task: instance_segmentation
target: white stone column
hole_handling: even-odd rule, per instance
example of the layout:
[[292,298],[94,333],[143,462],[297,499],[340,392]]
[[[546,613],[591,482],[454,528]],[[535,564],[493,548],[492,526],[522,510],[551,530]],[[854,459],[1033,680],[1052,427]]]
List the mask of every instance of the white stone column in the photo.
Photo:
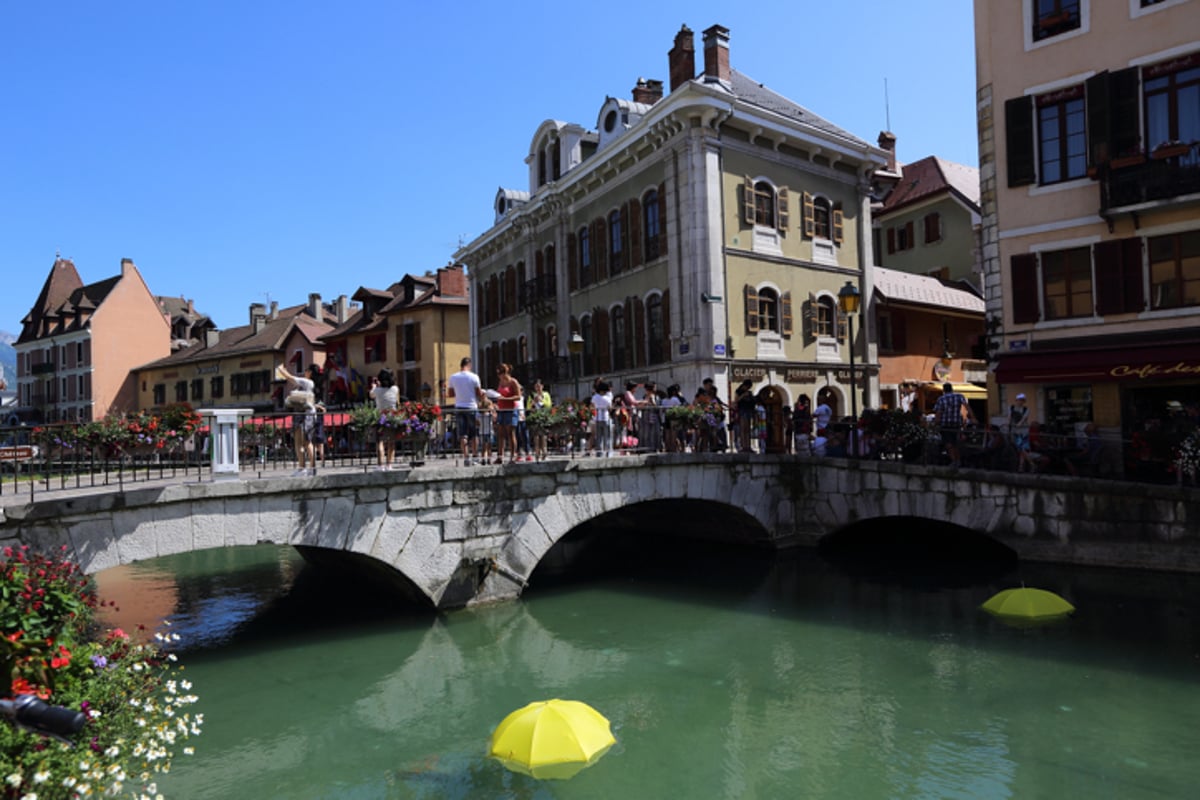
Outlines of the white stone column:
[[239,418],[253,414],[252,409],[200,409],[199,414],[208,420],[210,435],[209,444],[213,481],[238,479],[240,470],[238,456],[238,432]]

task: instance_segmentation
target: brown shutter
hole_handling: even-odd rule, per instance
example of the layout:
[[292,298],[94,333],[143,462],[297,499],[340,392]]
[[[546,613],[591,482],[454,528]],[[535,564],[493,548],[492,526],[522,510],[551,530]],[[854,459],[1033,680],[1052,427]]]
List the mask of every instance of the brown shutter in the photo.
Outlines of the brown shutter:
[[1140,312],[1144,310],[1145,302],[1142,259],[1143,247],[1143,240],[1139,237],[1132,237],[1123,240],[1122,253],[1122,258],[1124,281],[1124,311],[1129,312]]
[[1111,131],[1110,138],[1112,157],[1139,154],[1143,149],[1140,132],[1139,95],[1139,67],[1130,67],[1111,73],[1109,82]]
[[1109,79],[1110,73],[1106,70],[1087,79],[1085,83],[1086,105],[1086,122],[1088,145],[1088,167],[1096,167],[1110,161],[1111,112]]
[[635,268],[642,265],[645,246],[643,239],[643,223],[641,202],[637,199],[629,200],[630,238],[632,250],[630,254],[630,261],[631,267]]
[[637,365],[637,352],[640,348],[640,337],[636,336],[636,320],[635,299],[632,295],[625,300],[625,356],[624,362],[630,369]]
[[1010,268],[1012,291],[1012,310],[1014,323],[1033,323],[1038,321],[1039,317],[1038,303],[1039,295],[1037,277],[1037,257],[1033,254],[1014,254],[1010,261]]
[[802,312],[803,334],[806,341],[810,341],[816,338],[816,328],[818,309],[818,303],[815,295],[809,292],[808,299],[802,303]]
[[842,245],[844,238],[844,219],[843,212],[840,202],[834,206],[832,213],[833,240],[836,245]]
[[896,244],[895,228],[888,227],[887,232],[887,250],[888,254],[895,254]]
[[744,286],[745,304],[745,321],[747,333],[756,334],[759,330],[759,317],[758,296],[755,287],[748,284]]
[[1010,99],[1005,102],[1005,117],[1008,181],[1009,188],[1032,184],[1036,182],[1036,157],[1034,137],[1034,112],[1033,99],[1030,95]]
[[611,372],[612,366],[610,338],[609,315],[606,309],[597,308],[594,314],[593,331],[597,341],[597,346],[595,352],[597,364],[597,373],[604,374]]
[[659,185],[658,196],[659,234],[659,252],[660,256],[665,256],[668,252],[667,217],[667,213],[665,182]]
[[621,251],[621,262],[620,266],[622,271],[629,271],[631,263],[631,255],[630,257],[631,244],[629,214],[629,207],[628,203],[622,203],[620,210],[619,217],[621,229],[620,231]]
[[673,354],[671,348],[669,290],[664,290],[662,294],[662,303],[661,303],[663,322],[663,353],[667,362],[671,362]]
[[633,302],[635,335],[633,339],[634,365],[638,367],[644,366],[647,362],[646,312],[644,303],[641,297],[634,297]]
[[412,325],[412,330],[413,338],[412,347],[414,354],[414,360],[418,362],[422,361],[421,350],[421,322],[414,322]]
[[404,332],[405,326],[402,324],[398,324],[395,329],[395,342],[397,362],[402,362],[404,353]]
[[777,204],[778,208],[777,221],[777,229],[782,233],[786,233],[789,223],[789,192],[787,186],[782,186],[778,189],[777,196]]
[[891,312],[892,336],[892,344],[894,352],[904,352],[907,348],[907,319],[902,309],[893,309]]
[[905,224],[906,240],[906,245],[905,249],[913,249],[915,241],[914,223],[910,220]]
[[1123,312],[1125,308],[1123,293],[1124,277],[1122,267],[1122,240],[1112,239],[1095,244],[1093,250],[1096,278],[1096,311],[1100,316]]
[[567,263],[568,269],[568,285],[569,291],[575,291],[579,285],[579,269],[578,248],[577,235],[572,231],[567,237],[568,255]]
[[843,313],[835,309],[836,338],[839,343],[844,343],[847,337],[848,315]]
[[756,218],[754,185],[751,176],[744,176],[743,191],[743,221],[746,225],[753,226]]
[[784,337],[790,337],[793,333],[793,316],[791,292],[787,291],[782,294],[781,301],[781,332]]
[[593,250],[594,270],[597,282],[608,278],[608,260],[607,256],[608,230],[606,220],[602,217],[593,222]]
[[802,192],[802,233],[804,238],[813,238],[815,233],[814,210],[813,196],[807,192]]

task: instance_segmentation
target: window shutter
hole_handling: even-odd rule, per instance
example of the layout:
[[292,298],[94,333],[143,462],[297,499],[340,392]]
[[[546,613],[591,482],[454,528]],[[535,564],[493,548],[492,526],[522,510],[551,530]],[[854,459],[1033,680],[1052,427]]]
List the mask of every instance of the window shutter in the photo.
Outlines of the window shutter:
[[802,303],[802,315],[803,335],[806,341],[815,340],[818,309],[818,304],[815,295],[810,293],[807,300]]
[[621,229],[620,234],[621,247],[620,262],[621,271],[628,271],[630,267],[630,253],[631,247],[630,234],[629,207],[628,203],[623,203],[620,208],[619,217]]
[[636,367],[646,366],[647,360],[645,343],[646,341],[646,320],[645,305],[641,297],[632,297],[634,334],[632,338],[633,364]]
[[910,219],[905,225],[906,240],[905,245],[905,249],[913,249],[915,241],[914,224]]
[[395,351],[397,355],[397,361],[403,361],[403,357],[405,350],[404,332],[405,326],[401,324],[395,328]]
[[1111,117],[1109,73],[1106,69],[1085,81],[1086,107],[1086,121],[1088,144],[1088,167],[1095,167],[1108,162],[1110,158]]
[[940,214],[936,212],[926,215],[924,219],[925,226],[925,234],[924,243],[928,244],[936,242],[941,239],[940,224]]
[[568,271],[568,287],[570,291],[575,291],[579,285],[579,275],[578,273],[579,265],[577,235],[571,231],[567,236],[568,257],[567,261]]
[[507,308],[510,316],[516,313],[517,307],[517,288],[516,273],[514,267],[510,267],[506,270],[507,284]]
[[791,291],[783,292],[781,299],[781,332],[784,337],[790,337],[793,333],[793,317]]
[[802,234],[804,238],[813,238],[815,230],[814,215],[813,196],[807,192],[802,192]]
[[1139,237],[1133,237],[1122,240],[1122,260],[1124,279],[1124,312],[1140,312],[1144,310],[1145,303],[1142,258],[1143,260],[1143,240]]
[[743,221],[746,225],[753,226],[755,223],[755,197],[754,186],[752,178],[748,176],[744,176],[743,191]]
[[1037,258],[1035,254],[1013,254],[1010,263],[1012,294],[1013,323],[1033,323],[1039,320],[1039,295],[1037,277]]
[[836,338],[839,343],[845,343],[847,336],[848,316],[839,310],[835,312],[836,316]]
[[754,334],[759,331],[759,319],[758,296],[756,290],[753,286],[747,284],[744,288],[745,300],[745,321],[747,333]]
[[593,327],[597,340],[596,356],[597,360],[597,372],[603,374],[611,372],[612,364],[610,338],[610,320],[607,310],[598,308],[593,316],[595,321]]
[[594,269],[597,282],[608,278],[607,249],[608,230],[606,220],[602,217],[594,221],[592,241],[594,251],[593,255],[594,263]]
[[643,239],[643,228],[642,205],[638,199],[631,199],[629,203],[629,222],[631,251],[629,255],[630,265],[635,268],[643,264],[643,254],[645,249]]
[[1123,241],[1115,239],[1100,242],[1094,245],[1093,252],[1096,276],[1096,311],[1100,316],[1123,312],[1125,308],[1123,293],[1124,274],[1122,268]]
[[893,351],[898,352],[904,352],[907,348],[907,326],[905,314],[902,309],[893,309],[891,313],[892,335],[892,341]]
[[664,290],[662,294],[661,305],[661,309],[663,324],[663,334],[662,351],[668,364],[672,359],[671,338],[669,294],[669,290]]
[[414,322],[411,327],[413,340],[412,344],[412,348],[414,355],[414,361],[421,362],[421,324],[418,322]]
[[789,225],[789,194],[787,186],[781,186],[777,192],[777,204],[778,208],[777,221],[777,228],[781,233],[785,233]]
[[835,244],[840,246],[843,242],[844,236],[844,217],[842,208],[840,203],[834,205],[832,212],[832,226],[833,240]]
[[1111,133],[1110,138],[1111,156],[1133,155],[1143,151],[1139,125],[1140,121],[1139,67],[1130,67],[1111,73],[1109,81]]
[[1010,99],[1005,102],[1005,112],[1008,184],[1010,188],[1036,183],[1036,158],[1034,138],[1034,112],[1033,99],[1030,95]]
[[895,228],[888,227],[887,232],[887,250],[888,254],[894,254],[896,247],[896,241]]
[[[668,252],[667,219],[667,213],[665,182],[659,185],[658,196],[659,236],[659,252],[660,256],[665,256]],[[670,352],[669,347],[665,352]]]

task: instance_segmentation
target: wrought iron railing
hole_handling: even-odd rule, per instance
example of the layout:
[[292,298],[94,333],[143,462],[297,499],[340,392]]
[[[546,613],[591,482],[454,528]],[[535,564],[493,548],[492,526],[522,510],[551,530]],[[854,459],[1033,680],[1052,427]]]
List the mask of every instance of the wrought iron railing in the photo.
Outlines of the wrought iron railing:
[[1173,145],[1159,148],[1148,158],[1138,156],[1113,160],[1101,178],[1101,210],[1106,211],[1200,193],[1200,142],[1190,145]]

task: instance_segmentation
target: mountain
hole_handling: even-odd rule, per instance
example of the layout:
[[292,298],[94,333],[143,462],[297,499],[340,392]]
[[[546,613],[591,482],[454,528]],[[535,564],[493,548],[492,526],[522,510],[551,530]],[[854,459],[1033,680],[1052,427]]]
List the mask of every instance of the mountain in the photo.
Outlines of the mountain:
[[15,387],[17,371],[16,366],[16,354],[11,345],[16,339],[15,335],[0,331],[0,371],[6,379],[11,389]]

